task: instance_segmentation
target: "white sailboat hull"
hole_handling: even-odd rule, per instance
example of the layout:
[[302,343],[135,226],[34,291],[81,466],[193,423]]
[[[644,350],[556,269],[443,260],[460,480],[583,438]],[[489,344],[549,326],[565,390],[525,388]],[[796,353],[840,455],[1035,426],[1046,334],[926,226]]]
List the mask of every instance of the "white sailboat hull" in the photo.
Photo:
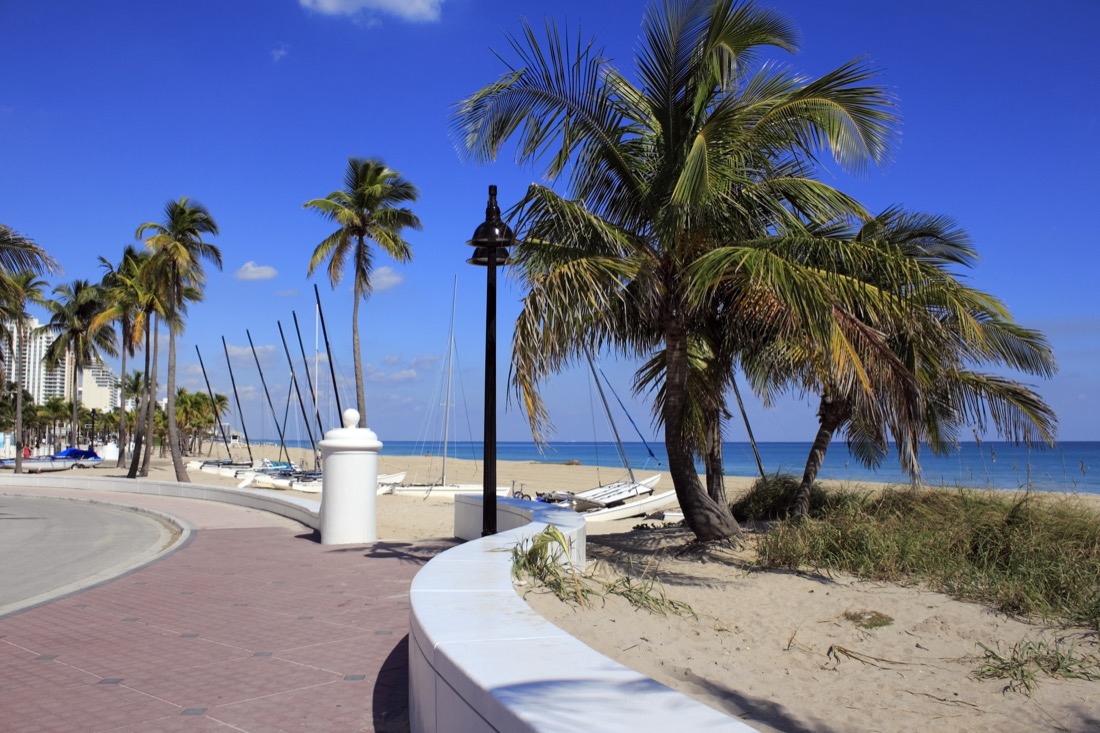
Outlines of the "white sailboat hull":
[[677,500],[675,489],[616,506],[584,512],[582,514],[587,522],[602,522],[648,515],[649,514],[676,504]]

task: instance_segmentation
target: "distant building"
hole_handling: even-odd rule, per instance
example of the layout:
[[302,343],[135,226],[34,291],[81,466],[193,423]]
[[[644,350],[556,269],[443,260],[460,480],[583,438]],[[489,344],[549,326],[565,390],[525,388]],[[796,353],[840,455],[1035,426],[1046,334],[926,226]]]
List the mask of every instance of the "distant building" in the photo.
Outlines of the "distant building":
[[96,359],[91,368],[82,374],[80,400],[82,405],[89,409],[96,409],[102,412],[111,412],[118,408],[120,403],[120,390],[121,381],[101,359]]
[[14,356],[22,351],[24,370],[24,388],[31,394],[35,404],[42,405],[51,397],[59,397],[67,401],[71,399],[70,387],[72,380],[73,361],[71,351],[67,350],[65,358],[60,366],[54,369],[47,369],[45,362],[45,355],[47,350],[56,339],[57,335],[48,331],[39,331],[39,322],[32,318],[26,330],[26,349],[19,349],[18,336],[11,324],[5,324],[3,373],[5,382],[17,382],[17,363]]
[[[56,339],[57,335],[47,330],[38,330],[41,324],[35,319],[31,319],[26,331],[26,347],[23,351],[24,375],[24,387],[31,395],[36,405],[43,405],[50,397],[59,397],[67,401],[72,400],[71,390],[73,363],[71,350],[66,350],[65,358],[59,367],[52,369],[46,368],[45,355],[47,350]],[[80,374],[79,396],[81,405],[89,409],[95,409],[105,412],[116,410],[120,403],[121,379],[101,360],[97,358],[91,368]],[[17,379],[17,365],[15,355],[19,353],[18,336],[11,324],[4,324],[6,333],[3,339],[3,376],[6,382],[15,383]]]

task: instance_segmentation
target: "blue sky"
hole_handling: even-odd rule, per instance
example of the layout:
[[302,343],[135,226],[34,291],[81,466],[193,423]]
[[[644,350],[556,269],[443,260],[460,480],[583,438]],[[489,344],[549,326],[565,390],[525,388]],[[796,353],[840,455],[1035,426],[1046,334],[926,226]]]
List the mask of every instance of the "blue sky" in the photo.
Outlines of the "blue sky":
[[[506,209],[541,172],[519,168],[508,158],[485,167],[463,164],[447,128],[451,106],[505,70],[494,49],[509,57],[506,33],[518,31],[521,16],[538,25],[547,17],[598,41],[620,69],[630,73],[645,2],[490,0],[196,0],[181,4],[133,0],[0,2],[0,169],[0,221],[37,240],[65,267],[57,281],[101,278],[98,255],[116,262],[141,222],[160,219],[165,201],[187,195],[207,206],[219,224],[224,270],[209,269],[206,300],[193,306],[179,345],[181,386],[204,390],[194,348],[201,349],[215,391],[231,394],[220,337],[230,344],[250,435],[275,435],[245,334],[252,333],[280,416],[288,396],[288,371],[276,324],[281,321],[296,354],[291,313],[297,313],[308,349],[313,345],[313,282],[318,282],[341,377],[351,379],[349,281],[332,292],[326,280],[305,277],[309,256],[330,226],[301,204],[340,187],[348,156],[380,157],[419,186],[423,231],[409,233],[415,258],[403,267],[378,256],[375,294],[361,309],[369,424],[383,440],[409,440],[439,432],[428,424],[447,342],[452,282],[458,279],[459,438],[480,438],[484,335],[484,270],[466,265],[466,241],[484,216],[487,185],[497,184]],[[802,52],[778,60],[817,76],[858,55],[870,58],[900,100],[904,134],[893,164],[858,178],[835,174],[834,183],[877,211],[891,205],[952,216],[970,232],[982,256],[971,282],[1005,300],[1019,321],[1049,335],[1061,372],[1037,388],[1059,413],[1061,440],[1100,440],[1100,306],[1095,225],[1098,113],[1093,35],[1100,26],[1100,4],[1092,0],[1000,3],[770,0],[802,30]],[[559,441],[606,436],[602,418],[594,420],[587,375],[579,368],[551,380],[545,387]],[[809,441],[814,433],[814,399],[790,398],[769,412],[750,404],[755,433],[762,440]],[[500,287],[500,439],[529,440],[525,420],[514,404],[503,409],[508,344],[521,293],[505,277]],[[629,396],[631,366],[605,361],[605,368],[641,426],[651,422],[647,402]],[[727,439],[744,440],[743,427],[734,423]],[[306,437],[292,420],[289,437]]]

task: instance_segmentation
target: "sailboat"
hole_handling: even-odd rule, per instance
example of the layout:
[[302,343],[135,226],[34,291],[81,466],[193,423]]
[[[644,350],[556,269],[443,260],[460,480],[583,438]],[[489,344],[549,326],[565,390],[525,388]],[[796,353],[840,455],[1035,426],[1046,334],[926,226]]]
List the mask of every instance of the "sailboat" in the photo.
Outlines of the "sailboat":
[[615,482],[579,492],[552,491],[537,495],[539,500],[573,509],[584,514],[586,521],[608,521],[642,515],[670,506],[676,501],[675,491],[671,490],[660,494],[654,494],[654,488],[661,477],[659,473],[644,479],[637,479],[624,448],[603,390],[591,353],[586,351],[586,358],[597,388],[599,396],[619,452],[620,458],[627,472],[626,478]]
[[[447,356],[445,367],[445,386],[443,392],[442,462],[440,478],[435,482],[423,484],[403,484],[405,473],[396,481],[383,482],[383,477],[379,477],[378,494],[452,495],[458,493],[468,493],[481,492],[483,488],[482,484],[463,484],[449,483],[447,479],[447,465],[449,444],[450,410],[452,406],[453,372],[455,349],[454,331],[457,290],[457,278],[456,276],[452,296],[452,305]],[[506,486],[497,486],[497,494],[508,495],[511,489]]]

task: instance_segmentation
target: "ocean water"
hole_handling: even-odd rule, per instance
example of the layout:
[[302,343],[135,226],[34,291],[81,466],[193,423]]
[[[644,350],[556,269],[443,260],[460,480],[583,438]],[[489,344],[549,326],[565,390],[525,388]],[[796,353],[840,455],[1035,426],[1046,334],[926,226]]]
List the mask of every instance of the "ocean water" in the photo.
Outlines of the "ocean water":
[[[986,441],[961,443],[956,451],[940,457],[924,450],[921,456],[924,483],[935,486],[990,488],[1004,490],[1030,489],[1100,494],[1100,441],[1063,442],[1052,448]],[[500,460],[558,463],[577,461],[583,465],[622,469],[623,465],[615,443],[552,442],[541,452],[532,442],[498,442],[497,455]],[[866,468],[850,454],[844,441],[836,441],[830,447],[819,477],[827,479],[908,484],[909,480],[893,454],[877,469]],[[765,472],[781,472],[801,477],[811,443],[797,442],[766,442],[758,444]],[[628,442],[623,445],[631,466],[637,470],[667,470],[667,458],[663,443]],[[724,470],[728,476],[755,476],[758,472],[750,444],[746,442],[724,443]],[[383,454],[391,456],[441,454],[442,444],[411,441],[384,441]],[[448,445],[448,457],[482,460],[482,442],[456,442]]]

